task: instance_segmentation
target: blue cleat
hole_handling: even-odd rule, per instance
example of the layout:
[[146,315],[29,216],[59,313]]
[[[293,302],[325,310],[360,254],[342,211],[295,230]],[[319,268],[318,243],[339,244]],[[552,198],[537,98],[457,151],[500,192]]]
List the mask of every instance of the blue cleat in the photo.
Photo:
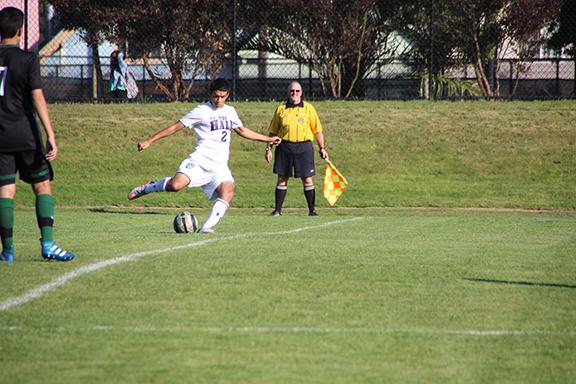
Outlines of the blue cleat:
[[10,248],[3,250],[2,251],[0,255],[0,261],[13,262],[14,260],[14,248],[12,245]]
[[147,182],[134,188],[129,192],[128,197],[129,200],[134,200],[138,198],[147,194],[148,194],[145,189],[149,185],[153,183],[153,181],[149,181]]
[[74,254],[61,248],[53,241],[45,242],[41,240],[42,250],[42,259],[49,261],[53,260],[56,261],[65,262],[73,260],[76,256]]

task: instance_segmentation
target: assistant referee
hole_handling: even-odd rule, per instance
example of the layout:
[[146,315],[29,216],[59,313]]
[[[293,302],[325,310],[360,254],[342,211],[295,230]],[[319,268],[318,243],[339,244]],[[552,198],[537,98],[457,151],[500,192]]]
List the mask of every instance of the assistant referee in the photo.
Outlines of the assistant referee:
[[[310,216],[318,216],[315,207],[315,190],[313,179],[315,174],[314,149],[312,142],[315,138],[319,146],[319,154],[322,159],[328,160],[328,154],[325,148],[324,137],[321,124],[316,111],[312,104],[302,100],[303,93],[301,85],[297,82],[291,82],[288,88],[288,98],[286,102],[277,107],[269,127],[269,135],[274,136],[279,136],[282,140],[275,151],[273,172],[278,175],[275,193],[275,208],[271,216],[281,216],[283,204],[287,193],[289,177],[296,177],[301,178]],[[266,162],[270,163],[272,159],[272,152],[271,145],[267,145],[265,155]]]

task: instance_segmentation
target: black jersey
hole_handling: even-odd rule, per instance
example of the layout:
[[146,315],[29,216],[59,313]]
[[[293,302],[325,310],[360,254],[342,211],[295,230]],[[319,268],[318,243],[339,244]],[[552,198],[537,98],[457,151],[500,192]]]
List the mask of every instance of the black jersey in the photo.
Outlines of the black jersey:
[[0,45],[0,152],[13,152],[37,149],[40,136],[36,122],[35,117],[31,91],[41,88],[40,68],[38,56],[34,53],[25,51],[13,45]]

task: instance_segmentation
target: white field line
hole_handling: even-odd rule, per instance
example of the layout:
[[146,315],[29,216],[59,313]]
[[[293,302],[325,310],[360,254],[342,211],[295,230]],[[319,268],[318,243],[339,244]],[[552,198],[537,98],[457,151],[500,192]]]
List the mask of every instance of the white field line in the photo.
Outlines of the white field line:
[[18,296],[0,302],[0,311],[4,311],[17,306],[24,304],[40,297],[58,288],[79,277],[99,270],[108,267],[127,262],[134,261],[144,257],[167,253],[183,249],[203,246],[214,242],[239,239],[257,236],[270,236],[285,235],[315,229],[324,228],[333,225],[346,223],[363,219],[362,217],[354,217],[356,218],[333,221],[318,225],[303,227],[285,231],[244,233],[225,237],[216,237],[172,247],[130,254],[85,265],[66,273],[63,275],[28,291]]
[[[459,330],[453,329],[429,329],[417,328],[413,329],[399,328],[318,327],[302,327],[296,326],[292,327],[284,326],[280,327],[270,326],[247,327],[131,327],[96,325],[83,328],[54,327],[42,328],[42,330],[49,330],[53,332],[66,332],[73,331],[96,332],[147,333],[178,333],[187,332],[206,333],[259,334],[276,334],[280,333],[287,334],[390,334],[425,335],[463,336],[480,337],[576,337],[576,330],[554,331],[543,330],[499,329],[463,329]],[[16,332],[28,330],[32,328],[18,326],[0,326],[0,331],[9,331]]]

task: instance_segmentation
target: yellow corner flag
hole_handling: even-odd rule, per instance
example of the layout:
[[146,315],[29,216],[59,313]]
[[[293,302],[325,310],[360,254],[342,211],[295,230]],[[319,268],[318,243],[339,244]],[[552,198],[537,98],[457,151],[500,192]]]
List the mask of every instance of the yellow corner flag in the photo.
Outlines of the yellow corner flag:
[[344,177],[329,160],[326,160],[326,168],[325,173],[323,190],[323,194],[326,199],[331,207],[335,204],[340,197],[344,191],[348,184],[348,183]]

